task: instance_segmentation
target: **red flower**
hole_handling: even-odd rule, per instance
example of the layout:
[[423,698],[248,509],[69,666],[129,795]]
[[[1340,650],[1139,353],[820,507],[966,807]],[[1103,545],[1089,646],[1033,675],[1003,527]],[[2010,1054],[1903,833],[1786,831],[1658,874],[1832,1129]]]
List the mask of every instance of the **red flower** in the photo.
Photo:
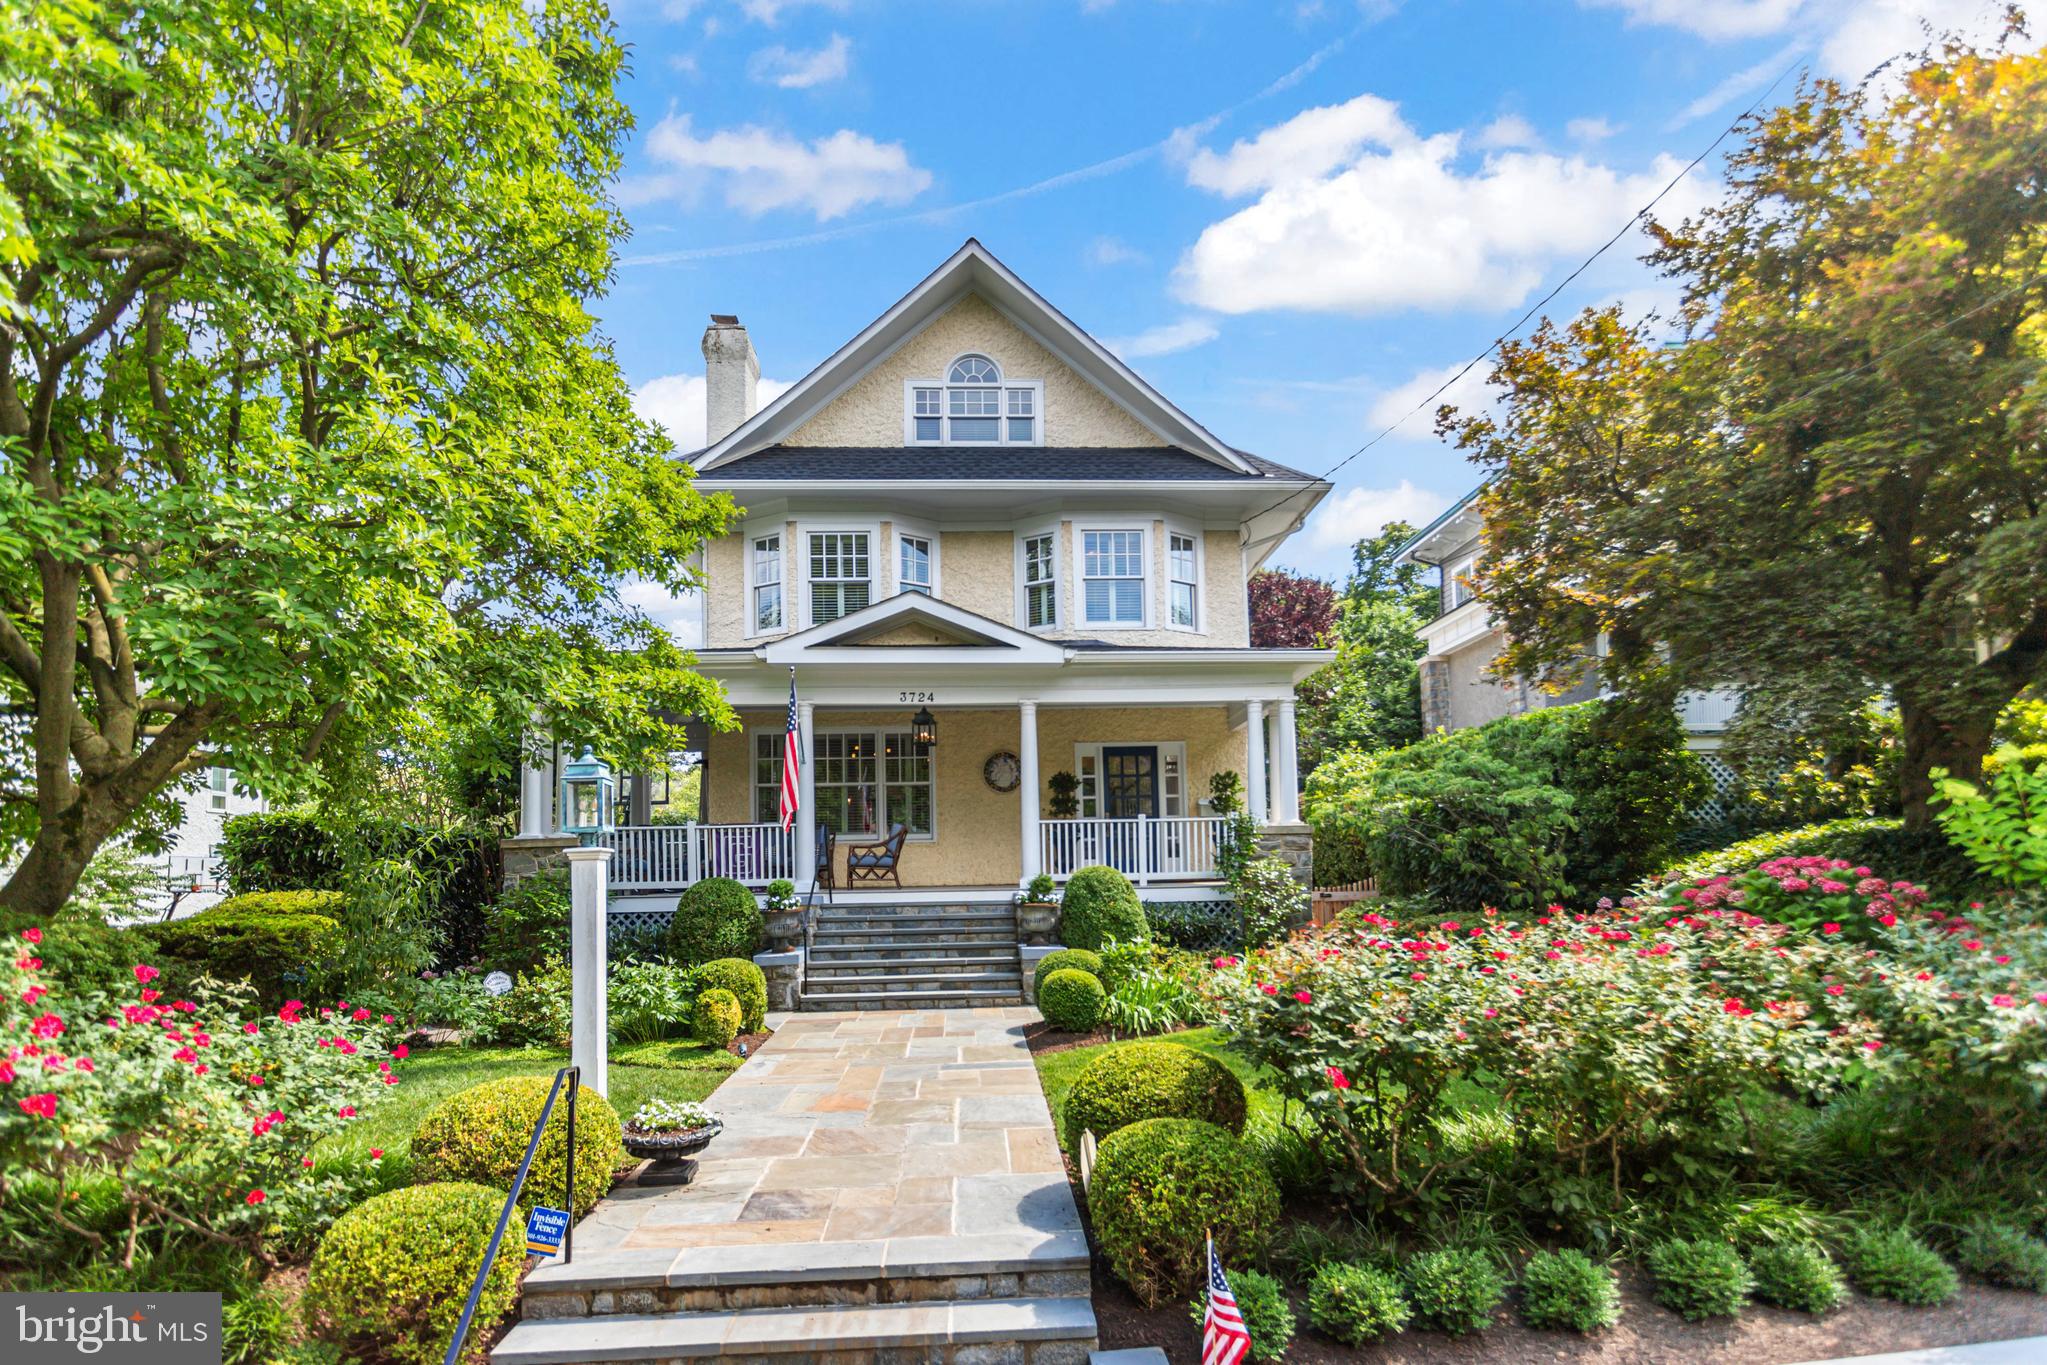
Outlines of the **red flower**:
[[161,998],[162,992],[151,988],[146,988],[139,992],[140,999],[145,1003],[154,1003],[157,999]]
[[160,970],[150,965],[138,964],[133,967],[134,974],[138,983],[145,984],[161,975]]
[[16,967],[25,971],[33,971],[40,970],[43,964],[42,959],[31,956],[23,956],[16,959]]
[[355,1106],[342,1106],[338,1111],[338,1116],[342,1118],[351,1118],[357,1116],[357,1110]]
[[[1300,990],[1293,993],[1293,999],[1297,1002],[1304,1005],[1312,1003],[1312,994],[1306,990]],[[392,1056],[402,1058],[404,1054],[401,1048],[393,1048]]]
[[254,1021],[248,1021],[243,1026],[243,1030],[246,1034],[255,1035],[259,1030],[259,1024]]
[[356,1021],[367,1021],[371,1016],[371,1012],[366,1008],[358,1008],[351,1013],[351,1018]]
[[43,995],[48,993],[46,988],[39,985],[28,987],[22,994],[22,998],[25,1004],[34,1005]]
[[1983,945],[1980,940],[1971,939],[1963,942],[1961,946],[1968,951],[1976,951],[1981,949]]
[[1839,933],[1842,926],[1838,923],[1832,922],[1822,923],[1821,930],[1824,935],[1834,935]]
[[378,1149],[372,1148],[369,1155],[372,1160],[381,1160],[384,1154],[383,1149]]
[[259,1073],[248,1077],[248,1083],[253,1086],[260,1086],[264,1084],[264,1079]]
[[1869,1051],[1874,1052],[1880,1049],[1882,1045],[1881,1040],[1870,1040],[1863,1043],[1864,1049]]
[[44,1039],[53,1039],[65,1032],[65,1025],[61,1018],[53,1014],[46,1014],[33,1021],[30,1030],[33,1036]]
[[1991,1002],[1993,1006],[2001,1008],[2011,1008],[2017,1005],[2016,999],[2009,995],[1995,995]]
[[252,1189],[245,1198],[245,1203],[252,1206],[262,1204],[268,1196],[262,1189]]
[[38,927],[29,927],[23,931],[22,937],[31,944],[40,944],[43,939],[43,931]]
[[1333,1088],[1340,1090],[1348,1090],[1352,1083],[1341,1069],[1333,1066],[1325,1067],[1325,1072],[1328,1077]]
[[1264,995],[1271,996],[1276,996],[1278,992],[1278,987],[1271,983],[1260,983],[1259,988]]
[[1845,993],[1846,987],[1838,983],[1825,987],[1826,993],[1833,996],[1839,996]]
[[[409,1054],[409,1047],[403,1043],[390,1048],[390,1056],[395,1059],[405,1059]],[[1306,992],[1302,992],[1295,997],[1306,1004]]]
[[311,1158],[304,1158],[301,1163],[303,1168],[310,1169],[315,1165]]
[[181,1063],[190,1064],[198,1062],[198,1054],[189,1047],[184,1047],[175,1052],[172,1056],[173,1060]]
[[20,1108],[28,1115],[49,1119],[54,1117],[58,1099],[55,1093],[43,1093],[24,1098],[19,1101]]
[[0,1084],[11,1084],[16,1078],[16,1073],[10,1062],[0,1060]]
[[91,1058],[80,1057],[76,1059],[74,1064],[77,1070],[91,1074],[95,1069],[95,1065]]

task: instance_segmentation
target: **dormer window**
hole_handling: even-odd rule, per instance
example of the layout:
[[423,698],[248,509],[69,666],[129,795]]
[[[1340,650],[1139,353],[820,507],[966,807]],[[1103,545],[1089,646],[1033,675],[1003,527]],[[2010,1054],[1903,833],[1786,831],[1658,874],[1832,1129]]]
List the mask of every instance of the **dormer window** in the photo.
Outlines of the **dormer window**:
[[1042,400],[1042,382],[1005,380],[997,363],[982,354],[966,354],[951,363],[944,381],[912,381],[906,385],[905,442],[924,445],[1035,445],[1039,443]]

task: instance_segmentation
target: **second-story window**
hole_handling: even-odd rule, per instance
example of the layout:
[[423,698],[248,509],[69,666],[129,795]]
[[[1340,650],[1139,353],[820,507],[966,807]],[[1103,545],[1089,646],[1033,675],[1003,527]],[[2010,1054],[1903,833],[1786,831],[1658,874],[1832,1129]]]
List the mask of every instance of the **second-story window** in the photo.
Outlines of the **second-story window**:
[[1444,567],[1443,607],[1446,612],[1473,600],[1476,595],[1471,579],[1476,563],[1476,555],[1471,555],[1452,562]]
[[1176,628],[1195,629],[1197,621],[1198,591],[1196,542],[1191,535],[1171,533],[1168,538],[1168,568],[1170,624]]
[[232,773],[230,769],[216,766],[207,769],[208,806],[210,810],[218,812],[227,810],[229,802],[229,796],[232,786]]
[[780,629],[783,624],[782,570],[783,558],[780,534],[754,538],[751,549],[752,565],[753,619],[755,634]]
[[866,532],[812,532],[808,539],[811,621],[820,624],[865,608],[871,601],[869,538]]
[[1033,629],[1052,627],[1057,623],[1057,535],[1054,531],[1028,537],[1023,541],[1022,572],[1026,625]]
[[898,590],[919,592],[929,595],[933,588],[933,547],[929,537],[898,535],[899,556],[898,573]]
[[1084,616],[1087,624],[1141,627],[1144,623],[1146,535],[1143,530],[1091,530],[1083,532],[1082,561]]
[[988,357],[971,353],[952,362],[944,382],[914,382],[908,387],[906,437],[913,444],[985,445],[990,444],[1033,445],[1039,441],[1043,386],[1034,381],[1005,381],[999,367]]

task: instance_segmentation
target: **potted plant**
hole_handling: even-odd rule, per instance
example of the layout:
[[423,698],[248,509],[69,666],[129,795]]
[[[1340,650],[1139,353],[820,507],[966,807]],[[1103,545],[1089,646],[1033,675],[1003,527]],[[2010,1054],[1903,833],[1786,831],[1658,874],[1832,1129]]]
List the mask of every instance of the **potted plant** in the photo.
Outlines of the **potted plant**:
[[670,1101],[659,1097],[647,1099],[622,1126],[622,1138],[625,1150],[652,1163],[637,1179],[641,1185],[688,1184],[695,1176],[698,1164],[692,1155],[704,1149],[722,1129],[722,1118],[694,1101]]
[[1057,883],[1052,876],[1040,874],[1033,877],[1025,889],[1019,893],[1018,908],[1019,942],[1031,945],[1047,944],[1053,941],[1059,911]]
[[763,896],[764,931],[767,943],[771,948],[784,949],[794,946],[802,940],[802,904],[793,882],[787,879],[778,879],[768,885]]

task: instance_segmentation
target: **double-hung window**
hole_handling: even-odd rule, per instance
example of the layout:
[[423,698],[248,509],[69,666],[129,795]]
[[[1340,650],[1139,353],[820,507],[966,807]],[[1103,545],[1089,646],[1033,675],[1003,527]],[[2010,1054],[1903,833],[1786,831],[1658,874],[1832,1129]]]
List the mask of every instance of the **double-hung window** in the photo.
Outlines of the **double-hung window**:
[[[842,838],[880,838],[891,823],[904,823],[912,836],[929,837],[935,832],[935,788],[932,750],[916,746],[908,732],[826,729],[811,735],[816,819]],[[780,729],[754,732],[753,809],[756,822],[773,823],[779,820],[779,801],[785,738]]]
[[1476,564],[1476,555],[1462,557],[1443,569],[1443,582],[1444,611],[1452,610],[1472,600],[1476,594],[1471,580]]
[[1198,618],[1198,561],[1197,544],[1192,535],[1168,533],[1168,576],[1170,625],[1176,628],[1196,629]]
[[1049,531],[1024,538],[1022,545],[1022,574],[1025,622],[1029,629],[1055,628],[1057,622],[1057,533]]
[[810,612],[812,625],[824,623],[864,609],[871,602],[870,545],[868,532],[810,532],[808,538]]
[[219,812],[227,810],[232,783],[232,773],[230,769],[216,766],[206,769],[206,780],[208,792],[208,808],[212,811]]
[[780,629],[784,624],[782,587],[783,567],[782,540],[778,534],[753,538],[751,548],[753,633],[758,634]]
[[898,534],[898,590],[913,591],[930,595],[933,590],[933,570],[934,558],[933,543],[930,537]]
[[906,437],[913,444],[1038,444],[1043,385],[1036,381],[1005,381],[999,367],[986,356],[971,354],[960,357],[949,367],[945,381],[914,381],[908,386]]
[[1123,530],[1086,530],[1082,532],[1082,578],[1084,619],[1087,624],[1142,628],[1145,622],[1145,578],[1146,532],[1139,529]]

